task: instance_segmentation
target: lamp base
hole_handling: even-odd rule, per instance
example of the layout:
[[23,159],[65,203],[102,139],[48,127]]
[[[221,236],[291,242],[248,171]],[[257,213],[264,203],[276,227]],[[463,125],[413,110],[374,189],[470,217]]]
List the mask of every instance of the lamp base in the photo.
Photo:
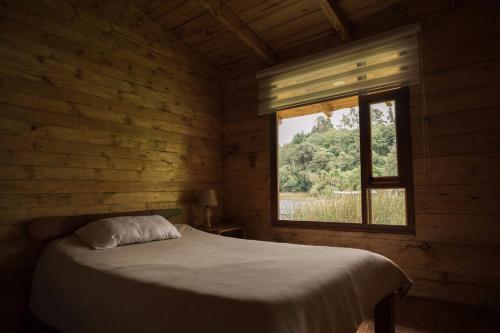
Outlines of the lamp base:
[[205,223],[206,227],[210,228],[212,227],[211,222],[212,212],[210,207],[209,206],[205,206],[204,211]]

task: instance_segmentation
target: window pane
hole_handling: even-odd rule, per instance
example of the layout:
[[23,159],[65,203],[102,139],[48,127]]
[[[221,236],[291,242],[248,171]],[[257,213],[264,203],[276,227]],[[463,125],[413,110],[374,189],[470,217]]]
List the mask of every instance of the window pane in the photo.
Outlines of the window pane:
[[[362,223],[361,206],[359,120],[359,107],[345,108],[332,112],[323,105],[323,111],[303,114],[297,116],[297,112],[285,111],[287,113],[278,114],[279,124],[278,128],[279,138],[278,164],[279,200],[279,220],[330,222],[341,222]],[[314,106],[318,111],[318,105]]]
[[370,223],[374,224],[389,225],[406,225],[406,210],[405,189],[370,189],[369,192],[371,207],[370,214]]
[[372,166],[372,177],[398,176],[396,131],[395,114],[395,101],[393,100],[383,102],[374,104],[370,104],[371,134]]

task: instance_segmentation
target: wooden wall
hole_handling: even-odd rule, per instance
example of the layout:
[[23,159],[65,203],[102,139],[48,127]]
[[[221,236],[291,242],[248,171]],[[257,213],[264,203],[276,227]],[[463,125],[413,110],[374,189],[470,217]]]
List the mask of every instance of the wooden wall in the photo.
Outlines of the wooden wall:
[[[418,21],[422,22],[422,31],[424,86],[411,88],[413,153],[416,219],[416,235],[378,234],[285,228],[273,228],[270,224],[270,186],[269,117],[257,117],[257,89],[254,70],[267,66],[257,61],[243,58],[240,62],[223,68],[224,162],[225,217],[247,225],[251,238],[299,243],[363,248],[386,255],[404,268],[415,281],[411,294],[457,302],[500,308],[500,162],[500,62],[500,7],[497,1],[483,0],[443,1],[425,0],[403,2],[383,16],[368,20],[352,29],[357,37],[368,35]],[[282,52],[281,60],[299,57],[312,51],[334,46],[335,41],[324,39],[312,44]]]
[[[495,0],[439,0],[405,1],[381,17],[376,17],[352,28],[358,37],[421,20],[423,31],[424,86],[412,90],[412,129],[415,177],[416,236],[274,228],[270,227],[269,148],[269,122],[267,117],[257,117],[257,91],[255,71],[268,65],[256,59],[250,51],[237,62],[222,67],[222,95],[219,88],[219,73],[124,0],[1,0],[0,5],[0,282],[2,288],[0,307],[0,330],[18,321],[25,310],[32,270],[43,244],[29,240],[26,235],[27,221],[35,217],[123,211],[180,206],[196,216],[192,196],[197,189],[213,187],[224,193],[224,217],[247,225],[252,238],[301,243],[358,247],[382,253],[400,264],[416,281],[412,294],[472,304],[500,307],[500,181],[500,103],[499,99],[500,11]],[[336,38],[327,37],[316,42],[279,52],[282,61],[336,45]],[[224,121],[221,125],[221,102]]]
[[0,284],[2,289],[0,304],[0,331],[11,331],[5,325],[15,325],[26,305],[32,270],[43,244],[26,238],[27,221],[35,217],[138,210],[155,208],[182,207],[190,214],[195,190],[210,187],[222,190],[222,134],[219,75],[217,71],[125,1],[67,0],[0,1]]

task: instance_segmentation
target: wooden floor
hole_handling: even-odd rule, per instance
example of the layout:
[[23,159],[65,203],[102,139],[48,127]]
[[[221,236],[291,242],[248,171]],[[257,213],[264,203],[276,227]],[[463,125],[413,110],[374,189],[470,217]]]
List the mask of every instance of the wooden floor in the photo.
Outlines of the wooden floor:
[[[398,304],[396,312],[396,320],[397,324],[396,329],[396,333],[489,333],[500,332],[500,311],[489,310],[481,308],[436,301],[421,298],[411,297],[407,297]],[[374,333],[373,321],[365,321],[358,330],[358,333]]]

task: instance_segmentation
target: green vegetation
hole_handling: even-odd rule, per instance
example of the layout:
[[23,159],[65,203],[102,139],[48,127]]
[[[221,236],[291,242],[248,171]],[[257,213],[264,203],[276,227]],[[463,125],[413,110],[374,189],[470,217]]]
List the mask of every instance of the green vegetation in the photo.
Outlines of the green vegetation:
[[[359,110],[352,108],[342,116],[339,125],[334,126],[329,118],[320,115],[316,120],[315,124],[309,133],[300,132],[295,135],[290,143],[279,146],[279,172],[280,198],[297,201],[314,200],[305,204],[296,205],[288,218],[296,220],[361,222],[360,167]],[[374,176],[392,176],[397,174],[395,119],[391,105],[387,104],[386,111],[375,108],[371,108],[372,154]],[[373,194],[373,222],[384,224],[404,224],[404,194],[394,190],[380,191]]]
[[[280,200],[295,200],[306,204],[298,205],[293,212],[287,219],[299,221],[342,222],[361,223],[361,201],[360,192],[349,194],[335,194],[330,197],[325,197],[321,198],[308,196],[308,193],[280,193]],[[405,201],[404,190],[396,189],[390,189],[388,190],[378,190],[372,194],[372,223],[376,224],[395,225],[405,225]]]
[[372,211],[372,224],[404,225],[406,220],[405,199],[405,194],[403,189],[378,189],[375,193],[371,193]]
[[[359,191],[358,193],[347,195],[334,195],[333,197],[325,198],[309,197],[307,204],[297,205],[290,217],[291,220],[304,221],[314,221],[327,222],[331,221],[340,222],[346,222],[361,223],[361,197]],[[280,195],[280,199],[289,198],[289,196]]]

